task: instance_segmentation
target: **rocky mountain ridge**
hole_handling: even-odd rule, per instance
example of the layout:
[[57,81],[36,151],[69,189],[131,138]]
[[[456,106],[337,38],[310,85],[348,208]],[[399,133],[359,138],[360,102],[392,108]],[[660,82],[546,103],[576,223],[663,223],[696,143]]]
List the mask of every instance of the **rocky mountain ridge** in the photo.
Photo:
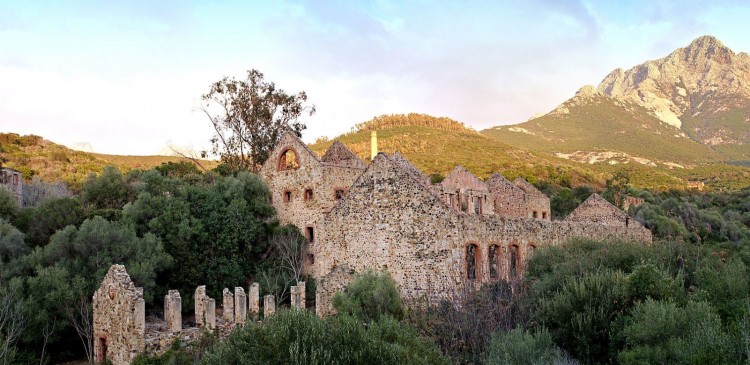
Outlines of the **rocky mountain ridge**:
[[[661,121],[684,131],[698,142],[709,145],[742,144],[750,142],[750,116],[748,112],[750,108],[750,56],[746,53],[735,53],[716,38],[711,36],[703,36],[694,40],[686,47],[677,49],[664,58],[648,61],[628,70],[616,69],[606,76],[597,88],[598,91],[619,100],[630,100],[642,105]],[[727,113],[736,114],[726,121]]]

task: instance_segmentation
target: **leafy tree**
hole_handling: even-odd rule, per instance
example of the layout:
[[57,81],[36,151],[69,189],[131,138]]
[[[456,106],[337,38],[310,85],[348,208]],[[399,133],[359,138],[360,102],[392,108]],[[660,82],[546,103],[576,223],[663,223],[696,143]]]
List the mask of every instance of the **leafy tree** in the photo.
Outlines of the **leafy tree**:
[[563,188],[551,197],[550,203],[552,216],[558,218],[562,218],[566,216],[574,210],[581,202],[574,194],[572,190],[568,188]]
[[33,208],[26,208],[21,211],[17,220],[20,228],[26,232],[26,242],[30,247],[43,246],[47,244],[51,236],[57,231],[70,225],[77,226],[81,224],[84,219],[84,212],[80,203],[77,199],[66,197],[61,198],[50,198],[43,201],[37,206]]
[[224,164],[234,171],[245,170],[256,171],[265,162],[271,150],[285,132],[290,131],[300,136],[306,125],[297,119],[304,113],[311,115],[315,112],[315,107],[306,105],[307,97],[306,93],[288,94],[279,88],[272,82],[266,81],[262,73],[254,69],[249,71],[245,80],[226,77],[211,85],[210,91],[201,97],[204,102],[203,111],[208,117],[216,133],[211,140],[214,154],[218,154]]
[[627,170],[618,170],[611,178],[606,180],[606,187],[601,196],[614,205],[621,208],[624,201],[624,196],[626,195],[629,188],[630,178],[630,172]]
[[195,163],[186,161],[182,161],[176,162],[168,161],[170,162],[163,163],[155,168],[158,172],[165,176],[176,177],[184,177],[190,174],[200,174],[201,172],[198,168]]
[[260,256],[268,245],[266,238],[271,230],[267,221],[274,213],[273,207],[269,204],[268,191],[264,184],[257,176],[246,172],[240,173],[235,177],[206,176],[204,180],[190,182],[177,178],[166,177],[154,172],[143,173],[136,188],[139,193],[137,199],[123,208],[123,221],[133,224],[138,235],[153,234],[160,238],[167,252],[180,264],[170,269],[160,277],[160,284],[183,292],[183,304],[189,306],[196,285],[206,285],[210,296],[219,297],[223,287],[242,286],[258,265]]
[[398,319],[402,318],[404,314],[404,310],[402,302],[394,281],[388,272],[384,272],[378,273],[371,270],[368,270],[358,275],[357,275],[344,291],[336,294],[333,299],[333,306],[340,313],[354,316],[364,321],[370,322],[379,320],[383,316],[391,316]]
[[11,262],[27,254],[31,251],[24,241],[24,235],[17,229],[0,218],[0,283],[4,281],[3,279],[13,276]]
[[0,363],[5,364],[9,364],[14,363],[14,359],[17,351],[15,345],[24,331],[27,323],[28,317],[23,305],[23,301],[14,290],[4,285],[0,285]]
[[13,220],[15,217],[18,211],[17,201],[10,191],[9,191],[2,186],[0,186],[0,218],[7,220]]
[[92,206],[97,209],[113,209],[120,210],[131,198],[132,192],[120,171],[114,166],[106,166],[101,175],[92,174],[88,176],[82,192],[82,203]]

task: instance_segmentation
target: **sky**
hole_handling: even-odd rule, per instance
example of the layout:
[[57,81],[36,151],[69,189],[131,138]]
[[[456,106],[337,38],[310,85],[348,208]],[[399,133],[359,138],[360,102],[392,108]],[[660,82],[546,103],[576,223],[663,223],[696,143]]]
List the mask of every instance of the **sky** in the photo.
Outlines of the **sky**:
[[84,142],[100,153],[142,155],[161,153],[170,145],[201,150],[210,148],[211,124],[200,110],[202,97],[213,83],[226,76],[242,78],[249,69],[257,69],[289,94],[305,90],[318,112],[302,118],[308,127],[302,138],[309,143],[322,136],[333,137],[351,130],[352,126],[378,115],[413,112],[453,118],[478,130],[498,125],[518,123],[551,110],[570,97],[583,85],[596,85],[611,71],[662,57],[702,35],[714,35],[736,52],[750,52],[750,1],[651,0],[619,1],[580,0],[472,1],[413,0],[409,1],[204,1],[151,0],[71,1],[0,0],[0,132],[40,135],[49,140],[70,146]]

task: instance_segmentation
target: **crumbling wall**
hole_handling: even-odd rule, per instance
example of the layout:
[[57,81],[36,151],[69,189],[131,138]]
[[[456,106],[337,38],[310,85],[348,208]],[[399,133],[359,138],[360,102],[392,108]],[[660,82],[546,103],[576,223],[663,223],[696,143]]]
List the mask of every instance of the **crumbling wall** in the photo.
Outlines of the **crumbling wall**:
[[[267,184],[271,193],[271,200],[280,222],[297,226],[311,243],[307,248],[310,256],[308,272],[313,272],[316,260],[317,252],[315,241],[318,223],[328,211],[346,196],[350,186],[359,176],[366,165],[340,143],[332,145],[324,157],[324,162],[298,138],[291,133],[287,133],[282,138],[261,169],[259,173]],[[298,156],[299,168],[286,170],[279,169],[278,162],[284,152],[292,149]]]
[[572,222],[585,222],[614,227],[642,227],[638,222],[630,218],[626,213],[619,209],[597,194],[595,193],[570,213],[565,219],[565,221]]
[[513,184],[526,193],[525,201],[526,217],[538,219],[551,220],[550,198],[524,179],[518,176],[513,182]]
[[112,265],[93,297],[93,323],[95,360],[98,364],[108,359],[113,365],[128,365],[136,355],[142,352],[145,347],[145,305],[142,288],[136,288],[122,265]]
[[[406,303],[415,305],[432,302],[445,298],[468,280],[466,254],[471,244],[477,251],[476,281],[481,282],[503,278],[522,273],[522,269],[534,248],[544,245],[556,245],[575,237],[584,237],[602,240],[611,239],[627,239],[644,242],[651,242],[651,233],[642,227],[616,227],[588,222],[552,221],[540,219],[500,217],[496,215],[479,217],[452,210],[432,192],[414,181],[410,174],[402,169],[385,155],[380,154],[352,187],[346,200],[332,210],[322,223],[319,251],[318,313],[327,315],[331,312],[329,296],[341,289],[346,278],[340,271],[345,266],[350,272],[361,272],[369,268],[388,270],[395,280]],[[500,274],[494,278],[490,278],[491,246],[497,246]],[[511,252],[515,253],[516,261],[510,262]]]
[[486,182],[493,198],[494,208],[495,214],[504,217],[516,218],[527,217],[526,200],[526,194],[519,188],[514,185],[499,173],[494,173]]
[[487,184],[461,166],[457,166],[438,186],[433,187],[433,191],[444,198],[445,203],[453,209],[471,214],[489,215],[494,214],[494,203]]

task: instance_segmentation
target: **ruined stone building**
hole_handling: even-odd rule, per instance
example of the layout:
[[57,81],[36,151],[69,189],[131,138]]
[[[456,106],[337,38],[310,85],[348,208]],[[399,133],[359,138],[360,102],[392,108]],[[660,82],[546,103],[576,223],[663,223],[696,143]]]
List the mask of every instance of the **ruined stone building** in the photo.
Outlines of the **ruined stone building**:
[[[340,142],[335,142],[321,158],[292,133],[283,136],[260,172],[271,193],[271,201],[282,223],[290,223],[299,227],[309,242],[307,271],[317,279],[316,310],[321,316],[332,313],[331,297],[349,283],[353,274],[371,268],[388,270],[394,279],[402,297],[408,305],[428,304],[445,299],[467,284],[474,285],[521,276],[527,259],[537,247],[560,244],[571,238],[580,237],[605,240],[611,238],[651,242],[651,232],[595,193],[563,220],[550,220],[550,199],[523,179],[508,180],[497,172],[484,182],[459,165],[442,181],[436,184],[399,153],[388,155],[378,152],[373,142],[373,160],[366,164]],[[122,265],[112,265],[93,297],[94,351],[96,361],[110,360],[114,365],[129,364],[138,353],[163,353],[178,336],[184,342],[194,341],[204,329],[215,331],[223,338],[234,328],[256,319],[275,314],[277,298],[272,295],[260,296],[261,287],[255,282],[247,288],[224,289],[222,298],[209,298],[205,286],[195,288],[194,317],[183,318],[182,297],[177,290],[169,290],[164,296],[164,316],[146,316],[142,288],[136,288]],[[305,283],[301,282],[291,288],[291,308],[305,309]]]
[[284,134],[259,173],[270,189],[272,203],[281,222],[297,225],[309,241],[308,272],[319,280],[316,303],[319,315],[331,313],[331,296],[347,284],[353,273],[369,269],[387,269],[395,280],[406,303],[417,304],[443,299],[466,282],[479,283],[521,276],[527,259],[536,247],[559,244],[572,238],[617,239],[651,242],[651,232],[595,193],[562,221],[551,221],[549,198],[520,177],[512,182],[497,173],[484,182],[462,167],[456,167],[440,184],[432,184],[429,178],[400,154],[378,153],[373,142],[374,157],[368,165],[340,142],[335,142],[321,158],[292,133]]
[[19,207],[23,205],[23,176],[21,172],[17,170],[11,168],[3,167],[0,171],[0,187],[6,189],[11,192],[17,201]]

